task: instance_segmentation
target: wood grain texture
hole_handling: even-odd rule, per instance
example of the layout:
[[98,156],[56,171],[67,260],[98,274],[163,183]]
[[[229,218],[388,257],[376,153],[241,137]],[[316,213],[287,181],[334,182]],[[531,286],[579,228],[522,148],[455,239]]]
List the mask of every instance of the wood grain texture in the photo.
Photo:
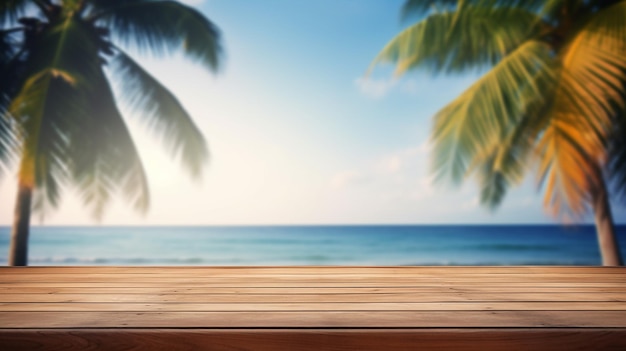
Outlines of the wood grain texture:
[[605,350],[626,350],[626,268],[620,267],[0,267],[0,350],[323,350]]
[[[31,294],[149,294],[265,294],[285,294],[294,295],[311,293],[311,287],[207,287],[203,288],[173,287],[97,287],[90,286],[80,287],[27,287],[10,285],[8,286],[0,286],[0,294],[13,294],[26,292]],[[353,287],[347,288],[319,287],[315,289],[315,294],[340,294],[344,293],[359,294],[376,294],[399,293],[413,294],[429,292],[443,294],[454,292],[484,292],[495,287],[485,286],[470,287],[466,286],[455,286],[451,287],[441,286],[420,286],[418,287]],[[603,287],[560,286],[555,287],[535,286],[497,286],[498,292],[523,293],[535,292],[560,293],[582,292],[603,293],[607,292],[618,293],[624,293],[626,289],[623,284],[621,286]]]
[[626,282],[580,282],[575,281],[559,282],[481,282],[476,281],[472,282],[446,281],[437,282],[419,281],[366,281],[359,282],[339,281],[335,282],[331,281],[292,282],[288,281],[281,282],[268,280],[250,281],[244,278],[240,281],[234,280],[226,282],[206,278],[196,280],[147,282],[135,281],[82,281],[78,279],[59,282],[8,282],[0,283],[0,286],[26,287],[92,287],[96,288],[117,287],[140,288],[144,287],[211,288],[333,288],[419,288],[426,289],[445,288],[449,289],[460,288],[473,288],[496,289],[510,287],[535,287],[556,288],[579,287],[623,287]]
[[47,302],[83,303],[100,302],[138,302],[153,303],[157,302],[186,303],[218,302],[225,303],[251,302],[256,303],[278,303],[282,302],[321,303],[354,302],[468,302],[502,301],[538,301],[598,302],[609,301],[626,303],[626,293],[618,292],[600,293],[594,294],[585,292],[571,293],[567,292],[559,293],[534,293],[530,292],[518,293],[479,292],[469,293],[460,292],[440,293],[399,293],[355,294],[348,293],[336,294],[316,294],[312,288],[310,294],[199,294],[99,294],[95,293],[89,294],[33,294],[29,293],[0,295],[0,303]]
[[432,273],[441,274],[474,274],[481,273],[510,275],[534,273],[543,274],[623,274],[623,267],[579,266],[448,266],[356,266],[352,267],[342,266],[295,266],[291,267],[279,266],[228,266],[224,267],[190,266],[160,266],[138,267],[111,266],[67,267],[41,266],[30,266],[28,267],[0,267],[0,274],[36,274],[40,273],[53,274],[85,273],[148,274],[160,275],[164,273],[191,274],[218,274],[230,276],[241,274],[287,274],[302,275],[311,274],[316,275],[347,274],[375,274],[379,273],[388,274],[399,273],[422,274]]
[[[424,311],[551,311],[556,310],[579,311],[626,311],[626,304],[616,304],[612,302],[526,302],[507,301],[503,302],[440,302],[430,303],[426,302],[412,303],[397,302],[383,303],[361,302],[337,303],[248,303],[244,302],[232,303],[185,303],[181,306],[177,303],[73,303],[70,311],[91,312],[121,311],[132,312],[167,311],[192,312],[215,312],[260,311],[276,312],[283,311]],[[0,312],[35,312],[68,311],[70,308],[67,303],[0,303]]]
[[278,274],[226,276],[220,275],[187,275],[171,274],[155,275],[133,274],[46,274],[24,274],[20,275],[10,274],[3,276],[1,284],[33,282],[54,282],[60,280],[70,282],[78,280],[82,282],[143,282],[150,283],[166,281],[174,283],[197,283],[201,282],[214,283],[226,283],[246,281],[250,283],[266,282],[331,283],[365,282],[372,283],[408,283],[437,284],[442,282],[453,283],[491,283],[514,282],[538,283],[547,282],[555,283],[562,282],[568,283],[585,282],[609,282],[626,283],[626,277],[619,274],[571,274],[563,275],[553,274],[513,275],[467,274],[461,275],[391,274],[387,275],[381,274],[357,274],[311,275]]
[[586,350],[603,351],[622,351],[626,349],[626,340],[622,330],[610,329],[553,329],[540,331],[531,329],[427,329],[375,329],[371,330],[347,329],[295,329],[291,330],[253,329],[226,330],[222,329],[129,329],[112,332],[108,330],[88,329],[9,331],[3,334],[0,343],[0,350],[45,351],[72,351],[93,350],[116,351],[120,350],[145,351],[163,350],[172,351],[274,351],[279,350],[320,351],[369,351],[392,350],[482,351],[491,350],[522,351],[553,351],[557,350],[580,351]]
[[38,328],[43,325],[50,328],[126,328],[130,327],[143,328],[321,328],[394,328],[456,327],[460,328],[473,327],[484,328],[507,327],[537,328],[552,327],[569,327],[584,328],[589,327],[626,328],[626,311],[547,311],[542,311],[281,311],[183,312],[179,311],[147,312],[85,312],[79,311],[63,312],[1,312],[0,317],[0,325],[4,328]]

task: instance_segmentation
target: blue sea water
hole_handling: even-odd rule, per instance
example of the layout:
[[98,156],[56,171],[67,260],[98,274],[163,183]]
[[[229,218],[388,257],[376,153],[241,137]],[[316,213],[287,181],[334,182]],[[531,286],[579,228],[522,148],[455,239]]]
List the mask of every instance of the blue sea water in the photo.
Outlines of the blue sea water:
[[[157,227],[54,227],[38,226],[31,229],[29,265],[597,265],[601,263],[594,226],[517,225],[499,226],[490,225],[422,226],[259,226]],[[0,226],[0,264],[6,264],[11,228]],[[626,226],[618,226],[617,231],[622,253],[626,255]]]

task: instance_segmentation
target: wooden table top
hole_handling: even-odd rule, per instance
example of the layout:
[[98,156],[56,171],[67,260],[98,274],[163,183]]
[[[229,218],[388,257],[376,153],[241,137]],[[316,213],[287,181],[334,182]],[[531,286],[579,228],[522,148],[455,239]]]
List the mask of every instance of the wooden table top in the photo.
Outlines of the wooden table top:
[[383,350],[431,347],[435,349],[478,350],[506,345],[503,349],[563,349],[626,350],[626,268],[618,267],[0,267],[0,350],[81,350],[87,345],[97,345],[96,349],[171,350],[268,350],[272,349],[311,350]]

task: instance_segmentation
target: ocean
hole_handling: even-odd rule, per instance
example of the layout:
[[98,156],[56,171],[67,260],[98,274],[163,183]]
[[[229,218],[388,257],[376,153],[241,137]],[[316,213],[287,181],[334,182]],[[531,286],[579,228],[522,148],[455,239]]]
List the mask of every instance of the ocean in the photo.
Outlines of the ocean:
[[[103,226],[75,227],[36,226],[31,229],[29,265],[294,265],[600,265],[601,261],[594,226],[522,225],[456,225],[452,226],[400,225],[396,226],[377,225],[373,226],[254,226],[142,227],[138,226],[118,227]],[[10,237],[10,227],[0,227],[0,264],[6,264]],[[617,230],[622,254],[626,254],[626,226],[618,226]]]

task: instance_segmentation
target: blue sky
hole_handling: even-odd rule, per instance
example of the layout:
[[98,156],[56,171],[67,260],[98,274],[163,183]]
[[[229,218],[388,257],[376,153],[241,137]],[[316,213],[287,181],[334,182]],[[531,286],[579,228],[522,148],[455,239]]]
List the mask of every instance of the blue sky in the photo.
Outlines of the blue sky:
[[[189,4],[196,6],[221,29],[225,48],[224,65],[218,74],[211,74],[179,57],[140,60],[150,71],[176,94],[203,131],[210,145],[211,159],[202,182],[192,182],[166,154],[157,142],[129,115],[129,122],[148,171],[152,194],[152,210],[145,216],[135,214],[121,199],[113,204],[101,223],[115,225],[283,224],[458,223],[541,223],[555,221],[543,212],[541,197],[531,175],[521,187],[510,192],[501,208],[492,213],[478,205],[478,192],[470,181],[461,188],[435,187],[429,174],[429,133],[433,114],[466,88],[477,76],[433,77],[426,72],[415,72],[396,80],[387,67],[378,68],[366,79],[365,74],[376,53],[403,27],[398,17],[403,0],[327,0],[305,1],[281,0],[185,0]],[[45,217],[45,224],[94,224],[69,188],[59,210]],[[14,199],[15,177],[8,174],[0,182],[3,198]],[[0,203],[0,224],[11,224],[13,210],[12,200]],[[625,222],[626,212],[623,207],[615,207],[617,222]]]

